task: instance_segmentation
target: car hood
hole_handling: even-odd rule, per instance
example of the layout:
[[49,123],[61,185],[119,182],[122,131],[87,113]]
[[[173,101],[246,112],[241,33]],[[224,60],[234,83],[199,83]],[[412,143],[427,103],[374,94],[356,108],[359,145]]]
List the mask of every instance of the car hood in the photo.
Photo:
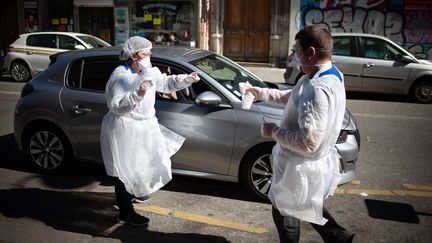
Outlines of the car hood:
[[432,65],[432,61],[430,60],[418,59],[418,61],[422,64],[428,65]]
[[[264,117],[269,118],[278,119],[276,120],[281,120],[283,115],[284,107],[280,105],[276,105],[266,102],[259,102],[255,103],[257,107]],[[342,128],[344,130],[351,130],[353,131],[357,129],[357,123],[354,117],[348,109],[346,109],[345,112]]]

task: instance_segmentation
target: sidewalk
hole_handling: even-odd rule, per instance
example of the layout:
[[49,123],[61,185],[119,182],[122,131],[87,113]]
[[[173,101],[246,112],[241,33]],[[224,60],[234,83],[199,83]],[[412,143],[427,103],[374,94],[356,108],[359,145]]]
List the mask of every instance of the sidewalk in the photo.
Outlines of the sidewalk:
[[264,65],[255,65],[252,63],[238,63],[241,65],[245,68],[253,73],[265,81],[267,81],[277,83],[285,83],[284,76],[284,74],[286,70],[285,68],[277,68],[267,67]]

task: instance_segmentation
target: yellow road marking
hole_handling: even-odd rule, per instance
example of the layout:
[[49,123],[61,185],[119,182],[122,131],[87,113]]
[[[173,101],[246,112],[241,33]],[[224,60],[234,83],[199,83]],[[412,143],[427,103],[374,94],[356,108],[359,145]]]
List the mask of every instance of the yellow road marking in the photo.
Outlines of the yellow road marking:
[[255,227],[247,224],[237,223],[232,221],[224,220],[202,215],[176,210],[149,205],[135,204],[134,208],[141,211],[159,214],[166,215],[166,216],[170,215],[176,218],[197,222],[210,225],[240,230],[252,233],[261,234],[269,232],[269,230],[265,228]]
[[352,180],[351,183],[353,185],[360,185],[361,184],[360,180]]
[[167,208],[164,208],[150,205],[134,204],[134,208],[138,210],[152,213],[164,215],[169,216],[171,212],[171,210]]
[[395,191],[394,190],[395,194],[400,195],[397,193],[399,193],[403,194],[404,192],[407,196],[424,197],[432,197],[432,191],[421,191],[405,190],[397,190],[399,191]]
[[426,185],[421,185],[407,184],[403,184],[403,186],[411,190],[417,190],[432,191],[432,186]]
[[[171,216],[182,219],[216,226],[234,229],[240,230],[252,233],[261,234],[269,232],[269,230],[265,228],[260,227],[256,227],[246,224],[239,223],[231,221],[219,219],[212,217],[186,212],[184,211],[174,210],[167,208],[160,207],[152,205],[135,204],[133,205],[136,210],[168,216]],[[85,199],[101,201],[110,201],[115,200],[114,195],[100,194],[96,193],[82,192],[71,192],[75,195]]]
[[345,189],[341,188],[336,188],[335,193],[338,194],[344,194],[345,193]]
[[218,219],[202,215],[185,212],[179,211],[175,211],[173,216],[179,218],[183,219],[202,223],[212,225],[228,228],[240,230],[252,233],[261,234],[269,232],[269,230],[265,228],[258,227],[254,227],[247,224],[236,223],[236,222]]
[[384,196],[393,195],[395,194],[388,190],[369,189],[368,189],[348,189],[347,192],[349,194],[358,194],[358,195],[362,194],[362,195],[366,193],[368,195],[379,195]]

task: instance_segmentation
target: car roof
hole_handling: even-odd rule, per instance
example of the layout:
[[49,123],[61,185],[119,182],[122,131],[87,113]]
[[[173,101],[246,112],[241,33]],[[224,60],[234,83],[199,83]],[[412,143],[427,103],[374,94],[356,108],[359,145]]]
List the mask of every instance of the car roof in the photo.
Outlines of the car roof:
[[336,33],[331,33],[332,36],[354,36],[371,37],[378,38],[382,39],[389,40],[387,37],[379,35],[364,33],[359,33],[343,32],[338,32]]
[[[196,48],[187,47],[179,46],[175,46],[155,45],[152,49],[152,56],[156,58],[161,57],[165,59],[175,59],[187,62],[201,58],[207,56],[214,54],[213,52]],[[84,50],[80,50],[64,52],[57,54],[59,58],[82,58],[98,56],[118,56],[121,49],[121,46],[114,46],[112,47],[105,47],[88,49]]]
[[72,32],[57,32],[52,31],[48,32],[36,32],[20,34],[21,37],[29,36],[30,35],[47,34],[59,34],[71,36],[93,36],[91,35],[82,33]]

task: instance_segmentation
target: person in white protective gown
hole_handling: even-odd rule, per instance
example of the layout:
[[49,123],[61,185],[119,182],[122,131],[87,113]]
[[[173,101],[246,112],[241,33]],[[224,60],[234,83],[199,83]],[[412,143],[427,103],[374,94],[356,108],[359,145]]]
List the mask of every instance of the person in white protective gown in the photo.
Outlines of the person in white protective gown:
[[179,150],[184,141],[183,137],[171,131],[159,124],[155,114],[155,97],[156,91],[168,94],[175,91],[181,90],[198,81],[199,77],[197,73],[173,75],[162,74],[158,68],[151,66],[150,58],[152,45],[150,41],[144,38],[136,36],[128,39],[124,44],[118,58],[126,62],[114,70],[106,85],[107,104],[109,109],[108,113],[103,118],[100,137],[103,160],[107,174],[115,178],[115,189],[117,202],[120,212],[118,218],[119,222],[135,225],[147,225],[149,220],[135,212],[131,201],[132,197],[143,197],[159,189],[169,182],[172,178],[170,157]]
[[273,138],[276,142],[273,152],[273,159],[272,164],[273,172],[269,194],[273,207],[273,217],[281,242],[298,242],[300,235],[300,220],[310,222],[325,242],[352,242],[354,234],[338,225],[323,204],[324,199],[333,194],[341,178],[339,170],[339,155],[335,147],[336,142],[342,127],[346,101],[343,75],[331,62],[331,53],[333,46],[331,34],[323,27],[314,25],[306,27],[297,33],[294,48],[302,70],[305,74],[291,90],[287,91],[255,87],[245,90],[254,94],[257,100],[262,100],[285,105],[282,119],[279,125],[272,123],[264,123],[261,128],[261,136]]

